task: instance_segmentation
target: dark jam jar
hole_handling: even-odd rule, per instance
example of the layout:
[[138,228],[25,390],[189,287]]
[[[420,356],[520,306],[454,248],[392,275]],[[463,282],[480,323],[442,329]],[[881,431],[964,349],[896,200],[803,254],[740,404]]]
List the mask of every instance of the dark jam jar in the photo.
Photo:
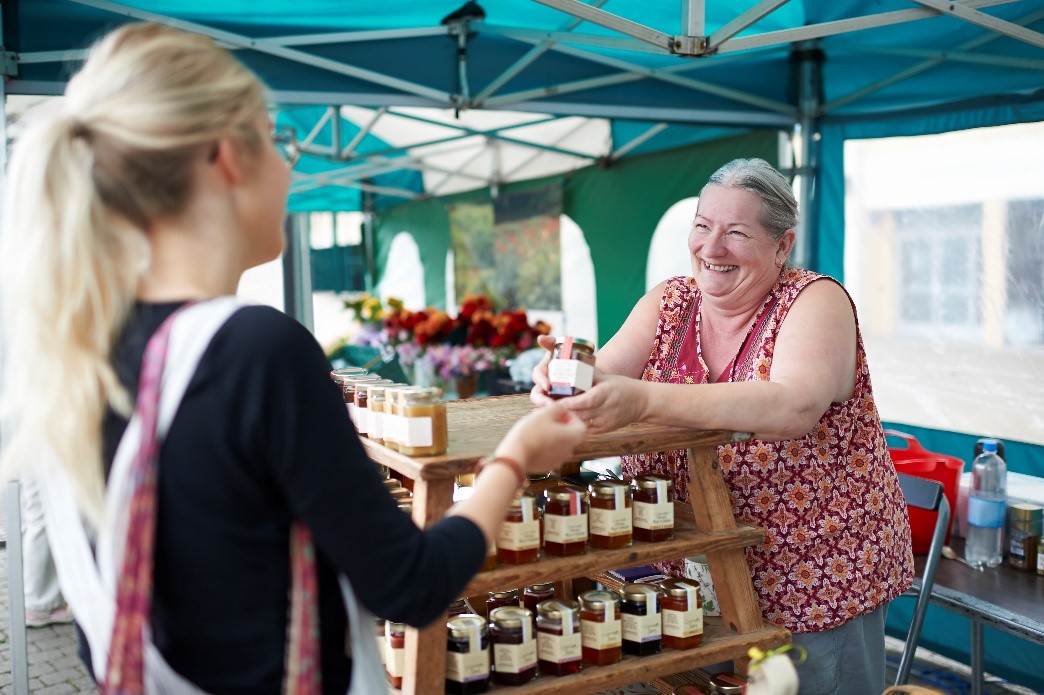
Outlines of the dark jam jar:
[[501,607],[519,607],[520,603],[518,590],[508,590],[510,591],[488,592],[486,602],[486,607],[487,615],[491,613],[494,609]]
[[385,654],[386,676],[389,683],[395,688],[401,688],[405,667],[405,625],[401,623],[394,623],[388,620],[385,624]]
[[552,353],[552,357],[548,365],[548,377],[550,381],[549,396],[554,399],[577,395],[590,389],[593,382],[595,359],[595,345],[588,341],[567,336],[557,338]]
[[690,579],[665,579],[658,584],[667,593],[662,602],[663,624],[663,646],[672,649],[690,649],[701,645],[703,634],[703,618],[702,599],[698,582]]
[[619,662],[622,655],[622,631],[619,595],[612,591],[588,591],[580,595],[581,611],[582,654],[584,663],[595,665],[606,665]]
[[592,547],[602,549],[616,549],[630,546],[632,542],[632,491],[626,483],[606,480],[593,482],[589,487],[590,493],[590,540]]
[[556,676],[562,676],[577,673],[582,669],[582,636],[580,626],[580,604],[575,601],[550,600],[539,603],[537,609],[537,635],[538,663],[541,673]]
[[538,558],[540,545],[540,511],[533,496],[524,493],[516,496],[507,511],[504,523],[501,526],[496,542],[498,561],[507,564],[522,564],[536,562]]
[[529,682],[537,675],[537,645],[534,633],[532,612],[526,609],[514,607],[501,607],[493,610],[489,616],[491,642],[493,646],[494,682],[503,685],[519,685]]
[[674,497],[672,480],[658,475],[642,475],[632,480],[633,496],[633,539],[648,542],[655,542],[673,539],[674,529]]
[[462,597],[457,599],[450,604],[447,610],[448,617],[452,618],[464,614],[474,614],[474,611],[468,602],[467,599]]
[[585,553],[588,534],[588,494],[585,490],[573,486],[565,485],[545,490],[546,502],[544,508],[544,550],[547,555],[558,556],[571,556]]
[[657,587],[645,584],[627,583],[621,588],[622,650],[627,654],[642,656],[659,653],[661,649],[662,639],[662,626],[661,607],[663,591]]
[[486,621],[481,616],[465,614],[447,620],[447,650],[445,692],[457,695],[468,695],[487,692],[490,684],[490,642]]
[[523,591],[523,606],[533,614],[534,620],[537,613],[537,606],[543,602],[554,598],[554,583],[544,583],[526,586]]

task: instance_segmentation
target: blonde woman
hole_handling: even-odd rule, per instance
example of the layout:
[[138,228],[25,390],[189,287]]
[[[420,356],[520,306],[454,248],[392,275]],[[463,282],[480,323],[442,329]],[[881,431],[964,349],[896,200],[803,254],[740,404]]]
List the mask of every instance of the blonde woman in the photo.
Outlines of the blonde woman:
[[[119,28],[101,41],[68,85],[61,112],[31,126],[15,146],[7,182],[2,245],[5,332],[4,413],[12,427],[4,458],[6,471],[29,470],[43,479],[50,532],[64,548],[57,564],[63,589],[92,646],[94,674],[112,692],[137,679],[170,692],[345,692],[361,672],[345,653],[346,628],[354,628],[354,596],[375,615],[420,626],[438,617],[476,570],[524,473],[551,470],[565,458],[586,431],[582,421],[560,409],[534,413],[509,432],[477,479],[475,495],[426,531],[419,531],[385,491],[347,418],[321,349],[305,329],[278,311],[232,300],[243,270],[279,256],[290,174],[274,143],[259,80],[211,40],[151,23]],[[288,637],[288,611],[299,636],[317,626],[318,641]]]

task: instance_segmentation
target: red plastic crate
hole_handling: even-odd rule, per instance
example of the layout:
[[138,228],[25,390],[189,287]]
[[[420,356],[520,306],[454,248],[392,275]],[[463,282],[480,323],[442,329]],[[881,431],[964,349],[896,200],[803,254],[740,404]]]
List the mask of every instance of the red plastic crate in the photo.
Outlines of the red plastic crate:
[[[884,430],[887,436],[903,440],[905,446],[900,448],[889,447],[889,452],[897,472],[937,481],[943,484],[945,496],[950,506],[951,514],[950,525],[947,529],[945,540],[949,543],[950,533],[957,508],[957,498],[960,478],[964,468],[964,461],[956,457],[928,451],[910,434],[892,430]],[[912,533],[913,551],[915,555],[926,554],[930,547],[931,540],[937,520],[938,512],[930,512],[922,509],[908,508]]]

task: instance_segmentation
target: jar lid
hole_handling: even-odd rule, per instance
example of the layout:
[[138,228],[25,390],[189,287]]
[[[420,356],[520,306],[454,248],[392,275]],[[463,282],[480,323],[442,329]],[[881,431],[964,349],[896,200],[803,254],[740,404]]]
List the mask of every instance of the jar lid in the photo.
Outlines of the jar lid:
[[335,381],[337,381],[341,378],[348,376],[369,374],[365,368],[359,367],[347,367],[345,368],[337,369],[330,371],[330,378]]
[[537,605],[537,611],[539,616],[555,620],[561,620],[563,613],[571,611],[575,614],[580,610],[580,604],[574,600],[560,600],[552,599],[541,602]]
[[744,692],[744,685],[746,681],[736,673],[732,672],[725,672],[712,675],[709,680],[714,693],[727,694],[740,694]]
[[578,494],[585,503],[588,499],[588,492],[581,488],[570,485],[563,485],[552,488],[545,489],[545,496],[548,501],[569,502],[573,496]]
[[448,607],[447,611],[453,611],[451,610],[462,608],[466,606],[466,599],[462,598],[458,598],[451,602]]
[[370,395],[377,391],[383,392],[385,389],[393,384],[392,380],[388,379],[382,379],[374,382],[366,382],[358,387],[366,391]]
[[388,632],[393,633],[400,633],[405,631],[406,627],[405,623],[400,623],[388,621],[386,624]]
[[392,489],[388,489],[391,496],[397,500],[405,498],[407,499],[412,498],[412,492],[406,488],[402,487]]
[[400,481],[394,478],[387,478],[382,480],[383,485],[390,490],[401,488],[402,486]]
[[380,376],[375,374],[364,374],[360,375],[345,376],[337,380],[345,392],[353,392],[360,385],[383,380]]
[[491,622],[502,628],[521,628],[524,624],[531,624],[532,618],[532,613],[528,609],[512,606],[506,606],[493,609],[489,614],[489,618]]
[[673,483],[671,479],[664,476],[654,474],[640,475],[634,479],[634,484],[643,489],[655,489],[659,481],[665,481],[668,488],[672,487]]
[[698,598],[700,594],[700,586],[698,581],[687,579],[679,579],[674,578],[663,580],[659,582],[659,586],[671,596],[676,597],[686,597],[690,591],[696,591]]
[[465,638],[469,637],[477,630],[480,635],[487,633],[486,620],[480,616],[473,614],[462,614],[451,618],[447,622],[447,627],[452,637],[459,638]]
[[599,611],[605,611],[612,608],[618,604],[620,600],[619,595],[612,591],[595,590],[586,592],[580,595],[580,601],[584,608]]
[[416,387],[412,389],[402,389],[400,398],[405,402],[410,403],[421,401],[426,401],[439,399],[443,393],[442,389],[437,387]]
[[405,500],[398,503],[398,509],[403,512],[408,514],[412,514],[412,501],[408,500]]
[[[572,340],[573,347],[584,349],[593,353],[595,350],[595,346],[594,342],[584,339],[574,337]],[[555,347],[561,346],[568,336],[560,336],[555,338]]]
[[631,487],[622,481],[606,480],[600,480],[590,484],[589,489],[592,497],[603,499],[611,499],[615,497],[617,490],[622,489],[629,492]]
[[1027,503],[1010,504],[1008,508],[1011,520],[1016,521],[1027,521],[1032,522],[1044,519],[1044,508],[1035,504]]
[[513,599],[517,601],[519,593],[517,589],[507,591],[491,592],[488,593],[488,598],[496,600],[504,600]]
[[549,591],[554,591],[554,583],[540,583],[538,584],[530,585],[525,587],[525,592],[541,593],[545,593]]
[[624,599],[636,603],[646,603],[651,596],[664,595],[664,590],[656,585],[633,583],[627,583],[622,586],[621,593]]

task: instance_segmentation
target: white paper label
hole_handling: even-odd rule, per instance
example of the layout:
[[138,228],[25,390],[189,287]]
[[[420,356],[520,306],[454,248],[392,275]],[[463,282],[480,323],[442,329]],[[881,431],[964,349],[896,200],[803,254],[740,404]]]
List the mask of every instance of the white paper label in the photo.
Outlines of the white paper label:
[[406,446],[415,447],[425,447],[433,445],[432,418],[426,416],[424,417],[402,417],[405,424],[403,435],[404,439],[399,441]]
[[358,423],[357,425],[358,415],[358,410],[354,403],[346,403],[348,413],[350,419],[354,426],[358,429]]
[[566,663],[580,660],[582,655],[582,637],[580,633],[575,633],[564,635],[556,635],[538,631],[537,640],[538,654],[539,660],[554,663]]
[[544,523],[545,542],[552,542],[562,544],[586,541],[588,536],[588,514],[582,514],[571,516],[563,516],[551,514],[545,514]]
[[582,642],[583,647],[599,650],[621,646],[622,634],[621,620],[613,620],[606,623],[582,620],[581,624]]
[[692,609],[685,611],[678,611],[663,609],[663,635],[679,638],[689,638],[703,633],[703,611],[699,609]]
[[567,385],[582,391],[586,391],[592,388],[594,369],[591,365],[576,359],[558,359],[551,360],[548,366],[548,376],[551,383]]
[[446,679],[460,683],[467,683],[487,679],[490,671],[490,654],[488,648],[480,651],[472,653],[447,652]]
[[507,550],[519,551],[538,548],[540,543],[540,524],[538,520],[524,522],[506,522],[502,524],[496,542],[498,547]]
[[405,669],[404,667],[405,661],[405,648],[389,648],[386,649],[386,666],[388,674],[394,677],[403,677]]
[[634,501],[633,506],[633,518],[634,526],[640,528],[648,530],[660,530],[674,527],[674,506],[672,502],[650,503]]
[[353,421],[359,434],[368,434],[369,415],[368,417],[369,409],[367,408],[355,407],[354,417]]
[[392,414],[385,413],[384,418],[384,440],[397,443],[401,443],[404,436],[405,424],[405,418],[401,416]]
[[367,430],[371,438],[383,439],[384,435],[383,420],[384,416],[383,413],[367,408]]
[[376,634],[375,639],[377,646],[378,652],[380,656],[382,664],[386,664],[387,660],[386,653],[385,637]]
[[615,536],[632,534],[632,511],[626,508],[613,510],[600,509],[593,506],[590,509],[590,535],[605,536]]
[[494,644],[494,664],[496,672],[505,673],[519,673],[535,667],[537,662],[537,645],[535,640],[531,639],[522,644]]
[[642,643],[661,639],[662,633],[661,615],[658,613],[650,615],[636,615],[626,613],[622,615],[622,637],[625,641]]

